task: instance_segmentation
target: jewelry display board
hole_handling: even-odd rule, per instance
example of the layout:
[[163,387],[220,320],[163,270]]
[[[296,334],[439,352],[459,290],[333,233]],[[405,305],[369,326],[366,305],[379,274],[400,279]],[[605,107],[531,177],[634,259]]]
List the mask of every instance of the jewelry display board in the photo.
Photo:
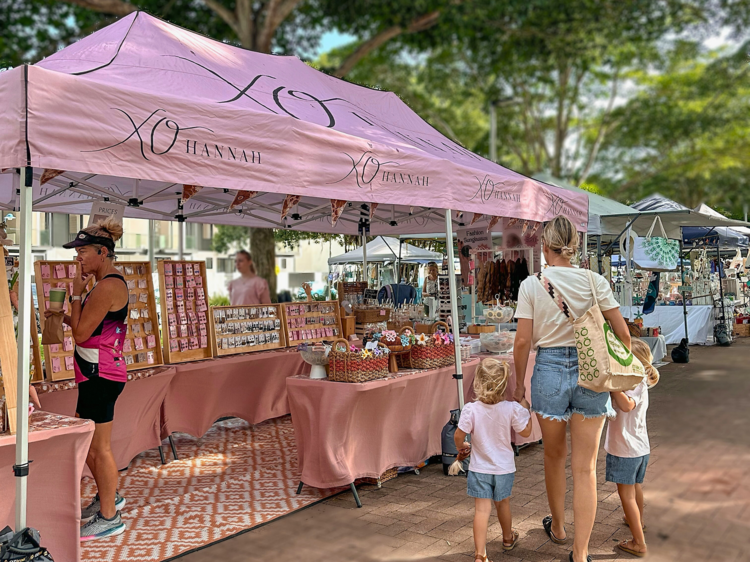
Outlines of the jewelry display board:
[[281,304],[284,322],[286,329],[288,345],[295,346],[299,343],[317,341],[324,339],[341,339],[341,328],[340,309],[338,301],[309,301],[305,302],[285,303]]
[[151,264],[147,262],[122,262],[115,267],[124,276],[128,289],[129,296],[128,317],[128,328],[126,336],[123,342],[123,355],[125,359],[128,371],[164,365],[159,332],[159,326],[151,268]]
[[[42,367],[39,336],[35,309],[32,307],[30,311],[31,324],[30,327],[30,382],[40,382],[44,380],[44,373]],[[6,273],[9,285],[9,291],[18,295],[19,290],[18,283],[18,276],[19,262],[17,258],[6,254],[5,259]],[[13,285],[10,286],[12,280]]]
[[[72,295],[73,281],[79,274],[79,263],[75,261],[46,261],[42,260],[34,262],[37,297],[40,325],[44,326],[45,319],[44,314],[49,306],[49,294],[50,288],[64,288],[67,292],[63,310],[67,314],[71,313],[68,298]],[[45,368],[47,379],[53,381],[74,379],[74,352],[75,344],[70,326],[63,324],[64,336],[62,344],[44,345]],[[93,279],[90,279],[87,285],[87,292],[93,288]]]
[[211,358],[213,354],[212,346],[209,342],[209,314],[205,262],[201,261],[189,261],[157,260],[159,282],[163,349],[164,360],[168,364],[179,363]]
[[214,357],[282,348],[286,347],[286,332],[280,305],[247,305],[243,306],[222,306],[210,307],[210,317],[211,339]]

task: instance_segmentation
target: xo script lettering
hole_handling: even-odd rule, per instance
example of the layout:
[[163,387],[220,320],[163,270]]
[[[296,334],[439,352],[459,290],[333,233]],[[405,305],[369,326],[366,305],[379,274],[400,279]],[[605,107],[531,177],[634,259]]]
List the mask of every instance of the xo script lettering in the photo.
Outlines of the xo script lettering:
[[371,155],[371,151],[366,151],[356,160],[347,153],[343,153],[351,160],[351,168],[343,178],[331,183],[339,183],[343,181],[351,175],[354,174],[358,188],[364,188],[370,186],[377,176],[382,165],[392,164],[398,166],[399,164],[393,161],[381,162],[378,159]]

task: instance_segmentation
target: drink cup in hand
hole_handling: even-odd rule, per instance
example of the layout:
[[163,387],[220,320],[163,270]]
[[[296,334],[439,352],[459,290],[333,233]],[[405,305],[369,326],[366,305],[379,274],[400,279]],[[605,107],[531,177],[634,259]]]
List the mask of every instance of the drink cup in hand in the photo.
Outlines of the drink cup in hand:
[[64,302],[66,294],[66,289],[54,288],[49,289],[49,309],[53,311],[62,311],[64,306]]

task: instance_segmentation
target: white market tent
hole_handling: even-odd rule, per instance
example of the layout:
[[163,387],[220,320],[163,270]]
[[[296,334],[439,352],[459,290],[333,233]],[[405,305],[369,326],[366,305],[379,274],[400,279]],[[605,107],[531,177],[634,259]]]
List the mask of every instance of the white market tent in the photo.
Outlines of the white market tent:
[[[0,208],[20,211],[19,333],[29,333],[31,297],[31,211],[89,214],[93,203],[124,204],[126,217],[354,234],[405,234],[454,229],[450,210],[476,214],[477,224],[486,224],[496,216],[540,222],[564,213],[584,232],[588,218],[588,197],[543,184],[477,156],[436,131],[392,93],[363,88],[316,71],[298,59],[249,52],[182,29],[138,11],[33,65],[0,72]],[[6,390],[17,389],[17,466],[28,464],[28,392],[29,348],[20,338],[16,381],[6,376]],[[26,477],[17,478],[16,528],[26,527]],[[458,379],[459,403],[463,405],[462,382]],[[454,298],[452,314],[457,327],[458,315]],[[450,275],[452,295],[456,295],[455,278]],[[448,244],[449,264],[453,265],[452,246]]]
[[366,245],[366,256],[361,246],[351,251],[328,259],[329,266],[359,263],[363,263],[366,258],[367,263],[374,262],[382,263],[387,262],[417,263],[422,264],[433,262],[442,262],[443,257],[441,253],[435,252],[402,242],[399,239],[379,236]]

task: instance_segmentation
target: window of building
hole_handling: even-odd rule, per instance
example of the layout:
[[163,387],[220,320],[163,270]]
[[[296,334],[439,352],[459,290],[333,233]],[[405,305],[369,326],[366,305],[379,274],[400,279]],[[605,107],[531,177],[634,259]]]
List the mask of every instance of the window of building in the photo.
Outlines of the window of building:
[[213,269],[213,259],[212,257],[208,257],[205,259],[206,269]]
[[234,260],[230,258],[217,258],[217,273],[230,273],[234,272],[235,267]]

